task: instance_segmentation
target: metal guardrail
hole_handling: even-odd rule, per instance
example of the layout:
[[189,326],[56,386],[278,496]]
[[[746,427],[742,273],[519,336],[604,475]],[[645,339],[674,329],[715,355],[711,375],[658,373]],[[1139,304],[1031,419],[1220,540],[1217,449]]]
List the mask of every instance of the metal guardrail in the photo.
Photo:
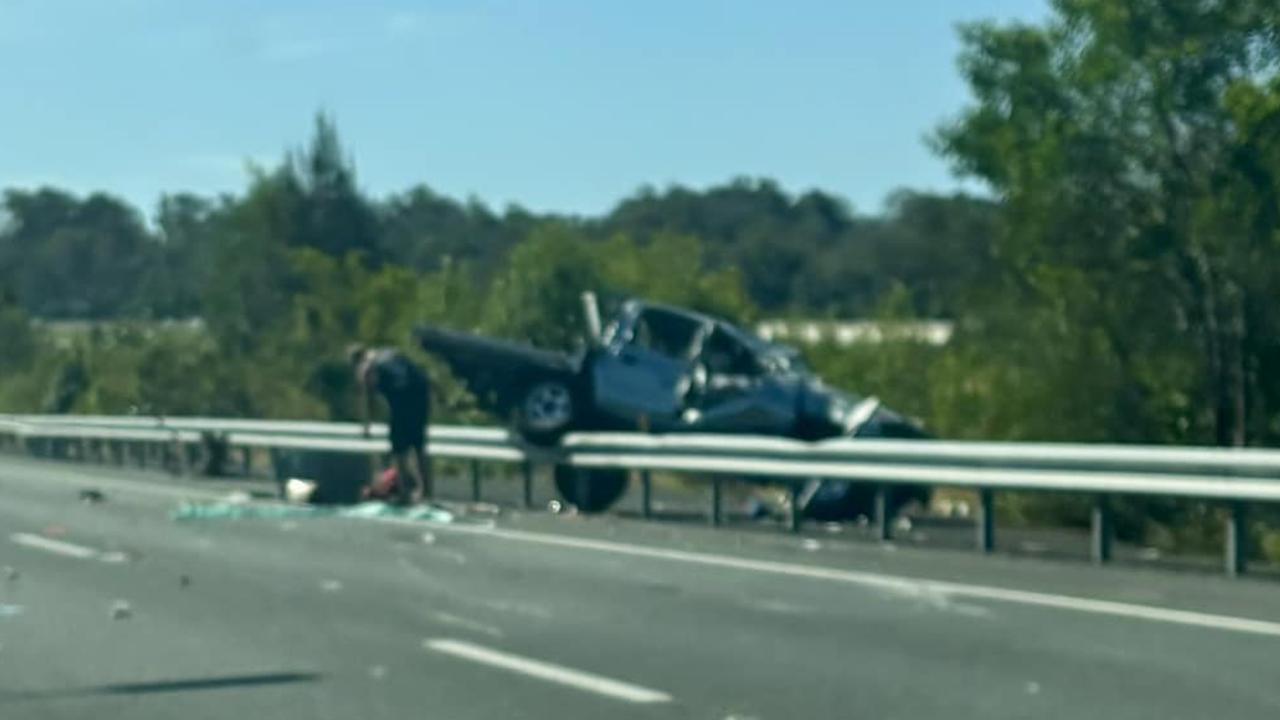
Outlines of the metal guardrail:
[[[239,433],[245,435],[272,435],[362,438],[362,426],[357,423],[306,421],[286,421],[193,417],[70,415],[1,415],[0,430],[5,422],[25,428],[28,434],[52,433],[52,428],[59,427],[180,430],[201,433]],[[510,433],[504,429],[468,426],[434,426],[429,429],[429,438],[433,440],[487,443],[512,443]],[[375,423],[370,425],[371,437],[378,439],[386,438],[388,430],[385,424]]]
[[[976,546],[984,552],[994,549],[993,493],[1012,490],[1085,493],[1096,496],[1090,552],[1097,563],[1110,559],[1112,531],[1108,497],[1119,495],[1182,497],[1222,501],[1229,508],[1224,553],[1228,574],[1244,572],[1246,554],[1245,507],[1249,502],[1280,502],[1280,450],[911,440],[841,439],[812,443],[779,438],[708,435],[651,435],[628,433],[597,433],[568,435],[557,452],[535,451],[521,445],[504,429],[434,425],[428,432],[433,457],[525,464],[526,499],[531,462],[643,471],[645,511],[648,516],[649,472],[664,471],[702,475],[709,477],[712,523],[720,520],[720,484],[726,477],[745,476],[786,482],[793,489],[792,528],[799,528],[798,499],[802,486],[821,479],[866,482],[877,487],[876,529],[882,540],[891,536],[891,521],[886,510],[889,488],[898,484],[945,486],[976,490],[980,499]],[[386,426],[375,425],[367,439],[358,424],[206,418],[0,415],[0,435],[20,439],[195,445],[213,434],[232,448],[374,454],[386,452]],[[473,466],[473,489],[479,493],[479,475]]]

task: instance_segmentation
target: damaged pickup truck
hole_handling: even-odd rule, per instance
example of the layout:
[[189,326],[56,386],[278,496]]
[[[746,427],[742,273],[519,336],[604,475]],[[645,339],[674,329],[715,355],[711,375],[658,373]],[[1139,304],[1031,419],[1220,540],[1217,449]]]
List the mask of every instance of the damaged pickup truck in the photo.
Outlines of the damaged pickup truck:
[[[722,433],[780,436],[812,441],[835,437],[924,438],[928,435],[916,424],[881,405],[874,397],[857,397],[828,387],[806,367],[796,349],[764,341],[721,318],[636,299],[625,301],[612,321],[602,329],[593,295],[583,298],[592,338],[589,346],[576,353],[555,352],[522,344],[433,327],[420,327],[415,334],[423,349],[441,358],[475,395],[483,409],[511,422],[518,435],[531,445],[550,447],[571,431],[622,431]],[[556,481],[560,494],[586,512],[605,510],[626,491],[626,472],[613,470],[580,470],[558,467]],[[814,481],[801,494],[804,514],[815,519],[840,519],[870,513],[873,495],[869,487],[856,483]],[[912,500],[927,500],[924,488],[897,487],[890,499],[891,512]],[[580,473],[590,473],[589,482],[579,482]]]

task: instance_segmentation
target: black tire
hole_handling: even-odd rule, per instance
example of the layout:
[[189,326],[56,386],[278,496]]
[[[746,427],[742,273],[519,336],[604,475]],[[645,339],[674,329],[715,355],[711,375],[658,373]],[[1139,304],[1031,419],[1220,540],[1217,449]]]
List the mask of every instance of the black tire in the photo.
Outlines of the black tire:
[[598,513],[607,510],[626,492],[628,481],[628,474],[625,470],[605,469],[585,469],[566,466],[556,466],[554,474],[555,484],[562,498],[583,513]]
[[516,431],[530,444],[541,446],[554,446],[573,428],[579,417],[579,396],[570,380],[562,378],[540,378],[529,382],[519,396],[514,408]]

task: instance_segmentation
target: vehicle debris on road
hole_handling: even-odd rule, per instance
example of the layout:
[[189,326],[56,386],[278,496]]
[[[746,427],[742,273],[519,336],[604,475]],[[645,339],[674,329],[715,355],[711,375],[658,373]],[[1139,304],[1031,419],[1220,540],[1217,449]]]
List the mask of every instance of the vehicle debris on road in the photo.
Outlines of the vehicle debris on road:
[[121,620],[133,618],[133,611],[132,606],[126,601],[121,599],[114,601],[110,609],[110,617],[114,620]]
[[79,491],[78,496],[81,502],[88,504],[96,504],[104,502],[106,498],[105,494],[96,489],[88,488]]
[[373,501],[349,506],[328,506],[269,504],[242,504],[221,502],[199,503],[183,502],[171,516],[174,521],[209,520],[270,519],[274,520],[330,517],[367,518],[390,518],[447,523],[454,521],[454,514],[442,507],[431,504],[403,507],[394,506],[386,503]]

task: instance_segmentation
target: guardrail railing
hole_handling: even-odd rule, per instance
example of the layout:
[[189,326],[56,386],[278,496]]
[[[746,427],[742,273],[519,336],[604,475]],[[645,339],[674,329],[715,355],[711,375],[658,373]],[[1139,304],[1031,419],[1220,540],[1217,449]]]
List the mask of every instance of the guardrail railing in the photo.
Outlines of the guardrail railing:
[[[1227,573],[1234,575],[1244,572],[1246,555],[1246,507],[1251,502],[1280,502],[1280,450],[913,440],[841,439],[811,443],[779,438],[708,435],[652,435],[629,433],[570,434],[555,451],[528,449],[501,428],[433,426],[428,430],[432,457],[472,460],[473,495],[480,493],[478,462],[522,463],[527,504],[532,463],[641,471],[643,514],[649,516],[650,472],[661,471],[706,476],[710,490],[709,519],[717,525],[721,517],[721,482],[732,477],[764,478],[789,485],[792,495],[790,527],[799,530],[802,493],[823,481],[841,480],[868,483],[876,487],[876,533],[889,540],[892,528],[887,499],[892,486],[904,484],[974,489],[980,498],[975,545],[985,553],[995,546],[994,496],[997,491],[1044,491],[1083,493],[1095,496],[1090,551],[1096,563],[1110,560],[1113,533],[1108,499],[1121,494],[1221,500],[1228,510],[1223,556]],[[386,453],[386,426],[375,425],[369,438],[356,423],[251,420],[218,418],[0,415],[0,436],[18,444],[35,441],[76,443],[85,457],[97,442],[100,456],[106,456],[105,443],[118,461],[131,451],[141,459],[156,455],[161,447],[180,447],[185,467],[192,466],[190,451],[213,438],[226,447],[248,452],[257,449],[374,454]]]

